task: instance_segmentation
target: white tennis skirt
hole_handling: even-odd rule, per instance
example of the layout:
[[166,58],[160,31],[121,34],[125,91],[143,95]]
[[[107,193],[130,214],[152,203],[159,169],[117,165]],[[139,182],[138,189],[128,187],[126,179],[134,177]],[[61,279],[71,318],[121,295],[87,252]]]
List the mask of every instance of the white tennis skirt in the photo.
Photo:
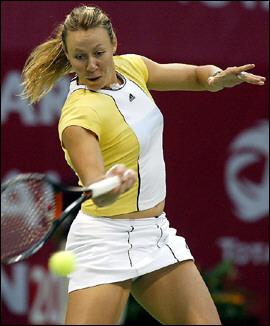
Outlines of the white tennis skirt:
[[116,219],[105,217],[96,217],[88,215],[80,211],[71,225],[66,244],[66,250],[72,251],[76,257],[76,267],[75,271],[68,275],[69,281],[68,292],[102,284],[111,283],[122,281],[129,279],[135,279],[142,275],[184,260],[194,259],[183,237],[176,235],[176,229],[170,227],[165,212],[158,217],[137,219]]

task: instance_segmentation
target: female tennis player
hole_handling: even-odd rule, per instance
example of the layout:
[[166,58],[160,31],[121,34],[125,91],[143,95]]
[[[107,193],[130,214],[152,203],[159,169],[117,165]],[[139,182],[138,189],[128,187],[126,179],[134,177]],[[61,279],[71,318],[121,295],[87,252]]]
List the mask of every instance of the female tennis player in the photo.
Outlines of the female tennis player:
[[183,237],[176,234],[176,230],[170,226],[164,210],[166,193],[165,172],[162,143],[163,117],[148,90],[167,91],[171,90],[208,91],[214,92],[246,82],[262,86],[266,78],[246,72],[255,67],[251,64],[223,69],[213,65],[199,66],[180,64],[159,64],[145,57],[134,54],[116,55],[117,41],[110,19],[103,11],[95,7],[81,6],[73,10],[58,28],[56,35],[35,49],[26,62],[23,72],[24,95],[33,103],[40,100],[52,87],[60,77],[75,71],[59,123],[59,137],[67,162],[78,176],[79,184],[84,186],[114,175],[120,175],[123,184],[109,193],[84,203],[71,226],[67,239],[66,249],[74,252],[77,258],[77,269],[69,275],[69,295],[65,324],[95,325],[99,324],[108,325],[117,324],[130,293],[155,318],[162,324],[211,325],[221,325],[217,311],[207,288],[195,264],[194,259]]

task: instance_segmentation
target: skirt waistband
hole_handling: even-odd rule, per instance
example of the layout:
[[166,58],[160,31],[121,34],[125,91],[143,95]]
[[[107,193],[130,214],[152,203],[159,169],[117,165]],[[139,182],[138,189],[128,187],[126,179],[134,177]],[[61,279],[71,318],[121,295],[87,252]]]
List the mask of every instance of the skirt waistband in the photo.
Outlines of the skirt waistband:
[[76,218],[78,222],[78,220],[80,220],[86,222],[90,220],[94,220],[98,222],[103,222],[112,224],[116,225],[118,224],[123,225],[144,226],[156,224],[160,223],[166,219],[166,213],[164,212],[159,216],[146,218],[128,219],[116,219],[108,217],[100,216],[100,217],[89,215],[80,211],[79,212]]

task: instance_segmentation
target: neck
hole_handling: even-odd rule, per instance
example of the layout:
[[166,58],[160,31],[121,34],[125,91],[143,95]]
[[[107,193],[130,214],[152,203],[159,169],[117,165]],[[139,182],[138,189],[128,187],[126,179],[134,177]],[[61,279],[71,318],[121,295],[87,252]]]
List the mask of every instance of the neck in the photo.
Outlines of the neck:
[[123,84],[123,80],[122,79],[117,73],[116,71],[116,83],[114,83],[110,84],[110,88],[108,89],[112,89],[115,90],[119,89],[122,84]]

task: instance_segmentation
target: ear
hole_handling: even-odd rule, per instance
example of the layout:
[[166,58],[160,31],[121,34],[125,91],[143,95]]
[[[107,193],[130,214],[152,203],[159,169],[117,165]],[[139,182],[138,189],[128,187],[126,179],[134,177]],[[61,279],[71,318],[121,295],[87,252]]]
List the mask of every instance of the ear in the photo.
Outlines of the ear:
[[117,48],[117,39],[115,35],[115,39],[113,45],[113,54],[116,52]]

